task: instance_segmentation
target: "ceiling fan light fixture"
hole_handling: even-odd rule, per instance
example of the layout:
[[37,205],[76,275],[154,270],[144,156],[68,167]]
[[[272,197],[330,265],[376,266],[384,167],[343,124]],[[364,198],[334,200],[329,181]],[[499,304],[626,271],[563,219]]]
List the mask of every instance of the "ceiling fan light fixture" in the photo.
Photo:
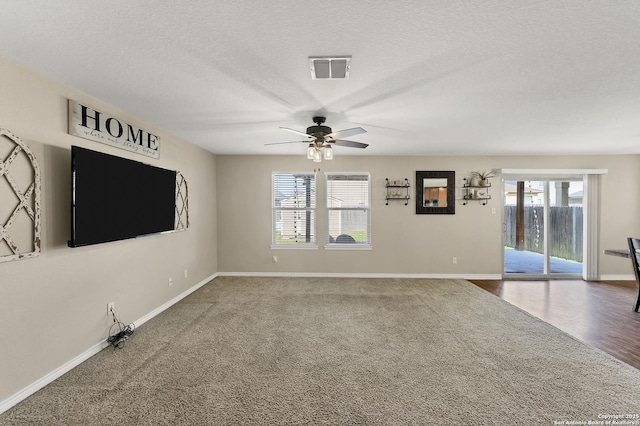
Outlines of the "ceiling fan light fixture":
[[350,68],[351,56],[327,56],[323,57],[309,57],[310,70],[312,79],[344,79],[349,78]]
[[305,137],[305,140],[300,141],[268,143],[264,145],[284,144],[301,142],[307,144],[307,158],[315,162],[320,162],[323,160],[331,160],[334,158],[333,145],[354,148],[366,148],[369,144],[342,139],[342,137],[346,137],[366,133],[366,131],[360,127],[351,128],[337,131],[334,132],[330,127],[323,125],[327,117],[321,116],[313,116],[313,122],[317,125],[306,128],[306,133],[285,127],[280,127],[281,129],[289,131]]
[[332,146],[325,146],[323,150],[323,154],[324,160],[332,160],[333,158],[333,151],[331,147]]

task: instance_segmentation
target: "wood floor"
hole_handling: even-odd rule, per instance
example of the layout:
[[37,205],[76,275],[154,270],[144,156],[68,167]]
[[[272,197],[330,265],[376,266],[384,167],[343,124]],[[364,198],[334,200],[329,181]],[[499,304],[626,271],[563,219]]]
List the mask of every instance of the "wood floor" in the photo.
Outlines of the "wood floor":
[[564,331],[589,345],[608,353],[618,359],[640,369],[640,313],[632,311],[637,293],[636,284],[632,281],[601,281],[597,282],[577,280],[515,281],[494,280],[469,280],[476,285]]

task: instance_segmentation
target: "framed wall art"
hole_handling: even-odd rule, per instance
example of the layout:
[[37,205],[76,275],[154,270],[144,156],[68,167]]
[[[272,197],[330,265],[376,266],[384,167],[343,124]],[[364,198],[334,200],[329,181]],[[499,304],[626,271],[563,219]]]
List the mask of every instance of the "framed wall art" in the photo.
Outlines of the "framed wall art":
[[455,214],[455,171],[416,171],[416,214]]

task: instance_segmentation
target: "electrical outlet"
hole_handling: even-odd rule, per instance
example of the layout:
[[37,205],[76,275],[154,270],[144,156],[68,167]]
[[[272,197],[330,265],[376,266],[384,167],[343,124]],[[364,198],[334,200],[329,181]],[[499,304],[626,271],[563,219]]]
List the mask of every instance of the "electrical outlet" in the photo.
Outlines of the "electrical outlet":
[[188,269],[184,269],[184,277],[185,279],[188,278]]
[[278,257],[274,255],[273,258],[273,263],[277,263],[278,261]]
[[107,313],[110,314],[111,314],[114,308],[114,302],[112,301],[107,304]]
[[168,286],[171,287],[172,285],[172,280],[171,276],[168,280]]
[[457,264],[457,257],[452,257],[452,262],[453,264]]

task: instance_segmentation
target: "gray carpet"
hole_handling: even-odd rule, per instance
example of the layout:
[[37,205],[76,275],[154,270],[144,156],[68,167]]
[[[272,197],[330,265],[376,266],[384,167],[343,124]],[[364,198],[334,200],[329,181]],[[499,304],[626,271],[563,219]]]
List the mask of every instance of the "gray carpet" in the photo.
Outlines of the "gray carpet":
[[605,415],[640,414],[640,371],[582,343],[464,280],[279,278],[219,277],[136,330],[123,350],[106,349],[0,416],[0,425],[45,424],[57,425],[132,424],[162,425],[289,424],[552,425],[556,422],[601,421]]

